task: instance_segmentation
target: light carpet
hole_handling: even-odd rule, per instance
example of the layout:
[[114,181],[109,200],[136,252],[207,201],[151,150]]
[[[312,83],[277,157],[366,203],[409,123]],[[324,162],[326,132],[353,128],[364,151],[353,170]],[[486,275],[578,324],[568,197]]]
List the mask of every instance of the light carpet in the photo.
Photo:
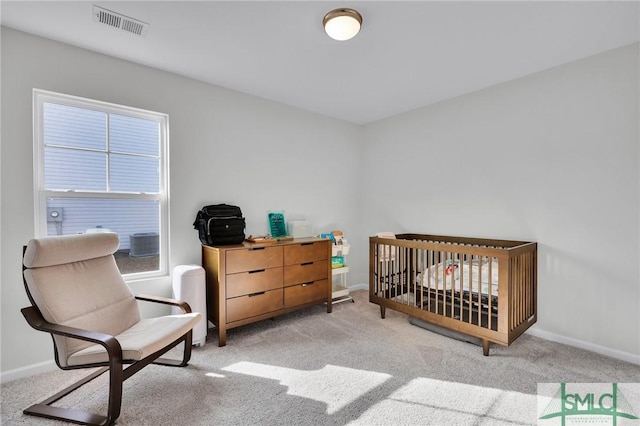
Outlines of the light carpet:
[[[194,348],[190,365],[184,369],[150,365],[124,383],[122,412],[117,425],[469,425],[536,424],[539,416],[538,383],[640,383],[639,366],[524,334],[508,348],[492,344],[490,357],[484,357],[480,347],[410,325],[407,316],[387,309],[385,319],[381,319],[379,306],[369,303],[367,291],[355,291],[354,301],[335,305],[331,314],[326,314],[326,306],[320,305],[269,320],[229,330],[226,347],[218,347],[215,329],[210,330],[206,346]],[[22,409],[49,396],[81,376],[84,372],[64,372],[60,370],[1,385],[1,421],[3,425],[55,425],[63,423],[22,415]],[[107,381],[104,375],[56,404],[104,414],[106,409]]]

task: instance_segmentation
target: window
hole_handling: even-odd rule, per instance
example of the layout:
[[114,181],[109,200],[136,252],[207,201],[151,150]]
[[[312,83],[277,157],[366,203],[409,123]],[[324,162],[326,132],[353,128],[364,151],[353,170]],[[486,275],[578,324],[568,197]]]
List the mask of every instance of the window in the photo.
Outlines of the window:
[[133,279],[168,274],[168,200],[167,187],[168,117],[164,114],[34,89],[34,145],[35,227],[36,235],[45,236],[97,232],[117,232],[120,238],[120,246],[115,256],[118,266],[127,279]]

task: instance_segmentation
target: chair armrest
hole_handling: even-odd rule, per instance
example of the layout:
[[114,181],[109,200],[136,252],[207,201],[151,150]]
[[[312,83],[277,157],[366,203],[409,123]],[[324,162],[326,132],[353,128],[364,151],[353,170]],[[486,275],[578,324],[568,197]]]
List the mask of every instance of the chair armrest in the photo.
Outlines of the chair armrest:
[[188,303],[185,301],[159,296],[147,295],[139,294],[134,296],[138,300],[146,301],[151,302],[180,307],[184,313],[191,313],[192,311]]
[[121,346],[114,336],[103,333],[47,322],[36,307],[32,306],[21,309],[22,314],[31,327],[37,330],[53,334],[91,342],[99,344],[105,348],[111,359],[122,359],[122,351]]

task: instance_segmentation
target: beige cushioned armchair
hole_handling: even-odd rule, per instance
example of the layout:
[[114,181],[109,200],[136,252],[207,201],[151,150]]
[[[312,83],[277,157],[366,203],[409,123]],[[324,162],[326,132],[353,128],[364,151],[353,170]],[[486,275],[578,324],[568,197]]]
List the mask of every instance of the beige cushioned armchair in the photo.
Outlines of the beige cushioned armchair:
[[[122,395],[122,382],[150,363],[177,366],[186,366],[191,357],[192,329],[200,317],[200,313],[193,313],[186,302],[160,297],[134,295],[123,280],[113,256],[119,245],[118,234],[110,233],[88,234],[31,239],[25,248],[23,260],[23,276],[26,291],[32,306],[21,310],[32,328],[50,333],[53,338],[56,364],[63,370],[94,367],[102,367],[92,374],[48,399],[25,410],[26,414],[58,419],[84,424],[112,424],[120,414]],[[54,402],[107,371],[110,377],[108,410],[106,416],[51,406]],[[139,300],[178,306],[186,313],[179,315],[169,315],[143,320],[138,304]],[[159,358],[181,342],[185,343],[181,361]],[[122,364],[131,364],[125,369]]]

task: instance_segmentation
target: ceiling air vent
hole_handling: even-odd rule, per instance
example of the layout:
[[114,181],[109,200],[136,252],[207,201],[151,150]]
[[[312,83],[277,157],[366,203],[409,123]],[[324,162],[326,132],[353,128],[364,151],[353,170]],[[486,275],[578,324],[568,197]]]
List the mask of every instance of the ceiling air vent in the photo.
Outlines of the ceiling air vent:
[[126,16],[94,5],[93,8],[93,20],[118,29],[142,36],[145,36],[147,32],[149,24]]

